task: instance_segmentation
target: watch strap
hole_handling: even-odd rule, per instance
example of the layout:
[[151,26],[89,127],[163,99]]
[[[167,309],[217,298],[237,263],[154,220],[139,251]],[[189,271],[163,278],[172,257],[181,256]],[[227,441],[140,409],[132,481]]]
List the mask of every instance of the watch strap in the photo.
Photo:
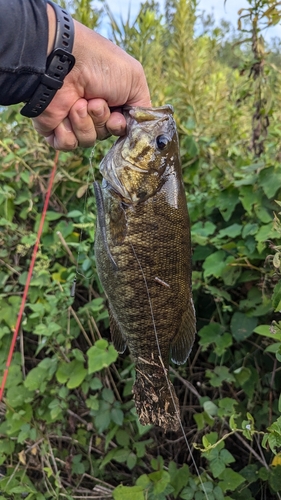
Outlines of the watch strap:
[[75,63],[75,59],[71,52],[73,47],[74,37],[74,24],[72,18],[66,10],[49,0],[46,2],[52,6],[56,14],[57,26],[54,48],[48,57],[46,63],[46,67],[45,74],[41,76],[41,81],[31,98],[20,111],[22,115],[32,118],[39,116],[45,110],[52,100],[58,90],[62,87],[65,76],[71,71]]

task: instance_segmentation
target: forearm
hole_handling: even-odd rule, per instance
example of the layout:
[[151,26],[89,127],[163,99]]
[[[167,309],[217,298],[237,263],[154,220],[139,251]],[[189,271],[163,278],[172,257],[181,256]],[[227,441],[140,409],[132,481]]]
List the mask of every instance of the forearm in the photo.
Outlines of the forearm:
[[48,47],[48,41],[51,50],[52,36],[51,32],[48,40],[48,18],[52,17],[52,12],[47,14],[45,0],[0,0],[0,29],[1,41],[0,64],[0,104],[7,105],[28,100],[40,82],[41,75],[45,72],[46,59]]

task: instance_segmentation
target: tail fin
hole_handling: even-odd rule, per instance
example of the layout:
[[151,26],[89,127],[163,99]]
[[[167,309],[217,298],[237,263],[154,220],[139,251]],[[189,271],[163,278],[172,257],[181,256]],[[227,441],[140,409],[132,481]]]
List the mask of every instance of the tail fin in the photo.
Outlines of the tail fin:
[[169,379],[165,375],[163,371],[165,367],[154,362],[142,360],[142,362],[136,365],[136,380],[133,389],[135,404],[141,425],[152,424],[163,428],[165,432],[178,430],[180,425],[179,418],[179,403],[173,386]]

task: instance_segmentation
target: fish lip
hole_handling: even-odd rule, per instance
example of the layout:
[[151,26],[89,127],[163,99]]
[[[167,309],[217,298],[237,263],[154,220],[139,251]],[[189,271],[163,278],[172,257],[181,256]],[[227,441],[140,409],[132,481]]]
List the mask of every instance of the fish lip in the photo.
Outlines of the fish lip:
[[[147,107],[137,106],[135,107],[126,105],[122,107],[123,114],[126,116],[127,115],[134,119],[137,119],[138,113],[142,113],[147,114],[147,116],[151,115],[151,121],[155,120],[155,116],[160,115],[162,115],[164,111],[165,112],[172,115],[174,114],[174,109],[172,105],[168,104],[163,106],[157,107]],[[140,121],[144,121],[146,120],[142,120]]]

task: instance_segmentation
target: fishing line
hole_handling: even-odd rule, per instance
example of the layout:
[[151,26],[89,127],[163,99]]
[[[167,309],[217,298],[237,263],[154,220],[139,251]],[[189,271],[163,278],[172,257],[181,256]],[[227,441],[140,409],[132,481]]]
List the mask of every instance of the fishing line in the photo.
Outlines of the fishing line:
[[170,394],[174,407],[175,411],[180,427],[183,436],[188,450],[190,454],[195,470],[200,482],[203,491],[207,500],[210,500],[207,493],[196,463],[190,446],[185,433],[177,407],[170,385],[171,383],[168,377],[163,361],[159,341],[155,321],[153,310],[152,303],[146,278],[142,267],[133,245],[131,242],[129,242],[141,272],[143,278],[147,293],[148,300],[150,308],[153,327],[155,335],[156,342],[159,355],[159,359],[163,369],[164,374]]

